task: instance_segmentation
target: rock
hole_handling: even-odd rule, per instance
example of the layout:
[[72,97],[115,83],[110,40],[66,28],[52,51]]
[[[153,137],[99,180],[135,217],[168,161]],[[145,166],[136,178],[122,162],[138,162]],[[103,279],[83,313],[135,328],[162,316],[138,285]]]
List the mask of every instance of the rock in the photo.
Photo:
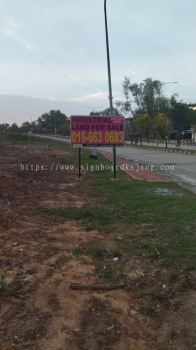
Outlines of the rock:
[[77,328],[76,327],[73,331],[76,333],[79,333],[81,331]]
[[33,277],[32,276],[29,276],[25,277],[23,281],[26,282],[27,282],[31,281]]
[[109,332],[113,330],[114,328],[113,324],[112,326],[111,326],[107,328],[106,329],[107,332]]
[[196,288],[196,271],[194,270],[195,271],[190,271],[187,275],[189,281],[192,287]]
[[131,310],[130,312],[132,316],[134,316],[138,313],[134,310]]

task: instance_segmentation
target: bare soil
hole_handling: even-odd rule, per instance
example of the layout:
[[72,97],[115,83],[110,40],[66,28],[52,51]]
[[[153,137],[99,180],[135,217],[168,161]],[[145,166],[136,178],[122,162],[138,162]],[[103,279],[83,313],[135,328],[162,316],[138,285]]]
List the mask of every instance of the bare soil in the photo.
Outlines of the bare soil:
[[[53,217],[48,217],[42,212],[42,208],[58,207],[67,205],[78,208],[88,205],[93,205],[92,201],[80,189],[81,184],[74,181],[74,172],[38,171],[21,171],[21,164],[47,164],[50,169],[52,159],[66,153],[60,149],[54,149],[51,156],[51,149],[46,145],[42,146],[34,145],[11,145],[7,143],[0,150],[0,273],[4,278],[0,296],[0,350],[24,349],[29,350],[122,350],[164,350],[168,349],[179,350],[188,350],[196,348],[196,339],[195,330],[196,324],[195,291],[188,288],[184,294],[184,280],[178,282],[179,293],[169,300],[155,317],[141,312],[142,307],[148,305],[148,292],[149,286],[162,288],[160,283],[163,279],[168,280],[168,275],[160,276],[160,271],[154,266],[135,260],[122,262],[122,276],[126,273],[127,289],[107,292],[74,291],[69,288],[71,282],[84,283],[101,283],[101,277],[95,273],[97,262],[91,256],[83,254],[78,257],[74,252],[81,248],[88,247],[97,242],[107,246],[112,243],[105,233],[94,231],[87,232],[81,224],[72,220],[57,219]],[[98,265],[103,263],[101,257]],[[85,185],[90,186],[88,179]]]

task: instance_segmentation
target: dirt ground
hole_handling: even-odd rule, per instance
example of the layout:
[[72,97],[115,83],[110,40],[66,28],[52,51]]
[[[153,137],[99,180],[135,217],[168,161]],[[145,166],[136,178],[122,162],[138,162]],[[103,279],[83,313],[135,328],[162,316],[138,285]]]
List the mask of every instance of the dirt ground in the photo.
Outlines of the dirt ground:
[[[79,208],[85,206],[90,199],[80,189],[81,184],[74,180],[74,172],[36,171],[31,170],[27,171],[21,170],[21,164],[47,164],[50,168],[52,160],[66,153],[63,149],[54,149],[51,155],[51,149],[46,145],[14,145],[6,144],[0,150],[0,271],[1,275],[0,314],[0,350],[22,349],[49,350],[165,350],[188,350],[196,348],[195,325],[196,327],[195,290],[187,289],[185,298],[182,290],[184,279],[179,284],[180,292],[156,318],[144,314],[140,311],[144,301],[144,294],[141,295],[141,290],[145,289],[147,301],[149,296],[146,290],[146,274],[148,274],[148,284],[160,283],[160,271],[154,272],[150,264],[144,265],[136,260],[125,262],[124,270],[129,277],[129,288],[103,292],[70,290],[70,283],[101,283],[100,277],[95,272],[95,262],[91,256],[83,254],[79,258],[76,253],[78,248],[87,246],[94,242],[110,244],[104,233],[95,231],[86,231],[84,227],[74,220],[57,219],[45,215],[41,208],[48,208],[67,205]],[[183,303],[181,297],[183,293]]]

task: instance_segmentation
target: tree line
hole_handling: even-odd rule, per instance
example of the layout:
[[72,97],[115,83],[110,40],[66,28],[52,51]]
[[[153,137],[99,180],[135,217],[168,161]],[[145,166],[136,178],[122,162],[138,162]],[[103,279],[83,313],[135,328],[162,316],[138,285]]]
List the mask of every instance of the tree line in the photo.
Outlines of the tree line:
[[14,132],[31,133],[56,134],[65,135],[69,135],[70,130],[70,122],[68,117],[63,113],[59,110],[52,110],[47,113],[42,114],[36,121],[31,122],[27,121],[23,123],[20,127],[15,123],[11,125],[7,124],[0,124],[0,131],[5,133],[7,132],[11,132],[16,133]]
[[143,138],[164,138],[173,134],[175,138],[179,138],[183,131],[192,129],[196,131],[196,111],[192,109],[190,105],[178,99],[178,95],[174,94],[170,97],[166,97],[163,90],[165,84],[158,80],[153,80],[152,78],[148,78],[139,83],[131,83],[130,78],[125,77],[122,85],[123,89],[123,100],[115,102],[116,107],[121,113],[130,118],[130,133],[129,137],[132,138],[136,136]]
[[[139,83],[132,83],[128,77],[125,77],[122,85],[123,95],[123,99],[119,101],[115,101],[114,105],[113,114],[116,115],[123,114],[127,119],[129,121],[126,136],[131,139],[136,137],[145,138],[163,138],[169,136],[173,133],[177,138],[185,130],[196,129],[196,111],[190,108],[190,105],[178,99],[178,95],[175,94],[170,97],[166,97],[163,90],[164,85],[161,81],[148,78]],[[52,110],[47,113],[42,114],[37,120],[30,123],[29,121],[24,122],[20,127],[15,123],[11,125],[7,124],[0,124],[0,132],[18,132],[29,133],[27,132],[37,133],[54,134],[69,135],[70,131],[70,121],[68,117],[59,110]],[[94,111],[89,114],[91,115],[99,115],[110,114],[110,108],[99,111]]]

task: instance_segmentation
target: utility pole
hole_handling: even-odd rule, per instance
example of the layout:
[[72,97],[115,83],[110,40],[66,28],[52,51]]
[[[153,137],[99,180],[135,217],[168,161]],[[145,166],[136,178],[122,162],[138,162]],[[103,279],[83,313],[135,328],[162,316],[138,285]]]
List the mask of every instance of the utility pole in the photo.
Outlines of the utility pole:
[[[113,100],[112,91],[111,72],[110,60],[109,41],[108,31],[107,16],[107,0],[104,0],[104,4],[105,22],[106,42],[107,59],[108,75],[109,96],[110,108],[110,115],[113,115]],[[116,179],[116,146],[113,146],[113,178]]]

